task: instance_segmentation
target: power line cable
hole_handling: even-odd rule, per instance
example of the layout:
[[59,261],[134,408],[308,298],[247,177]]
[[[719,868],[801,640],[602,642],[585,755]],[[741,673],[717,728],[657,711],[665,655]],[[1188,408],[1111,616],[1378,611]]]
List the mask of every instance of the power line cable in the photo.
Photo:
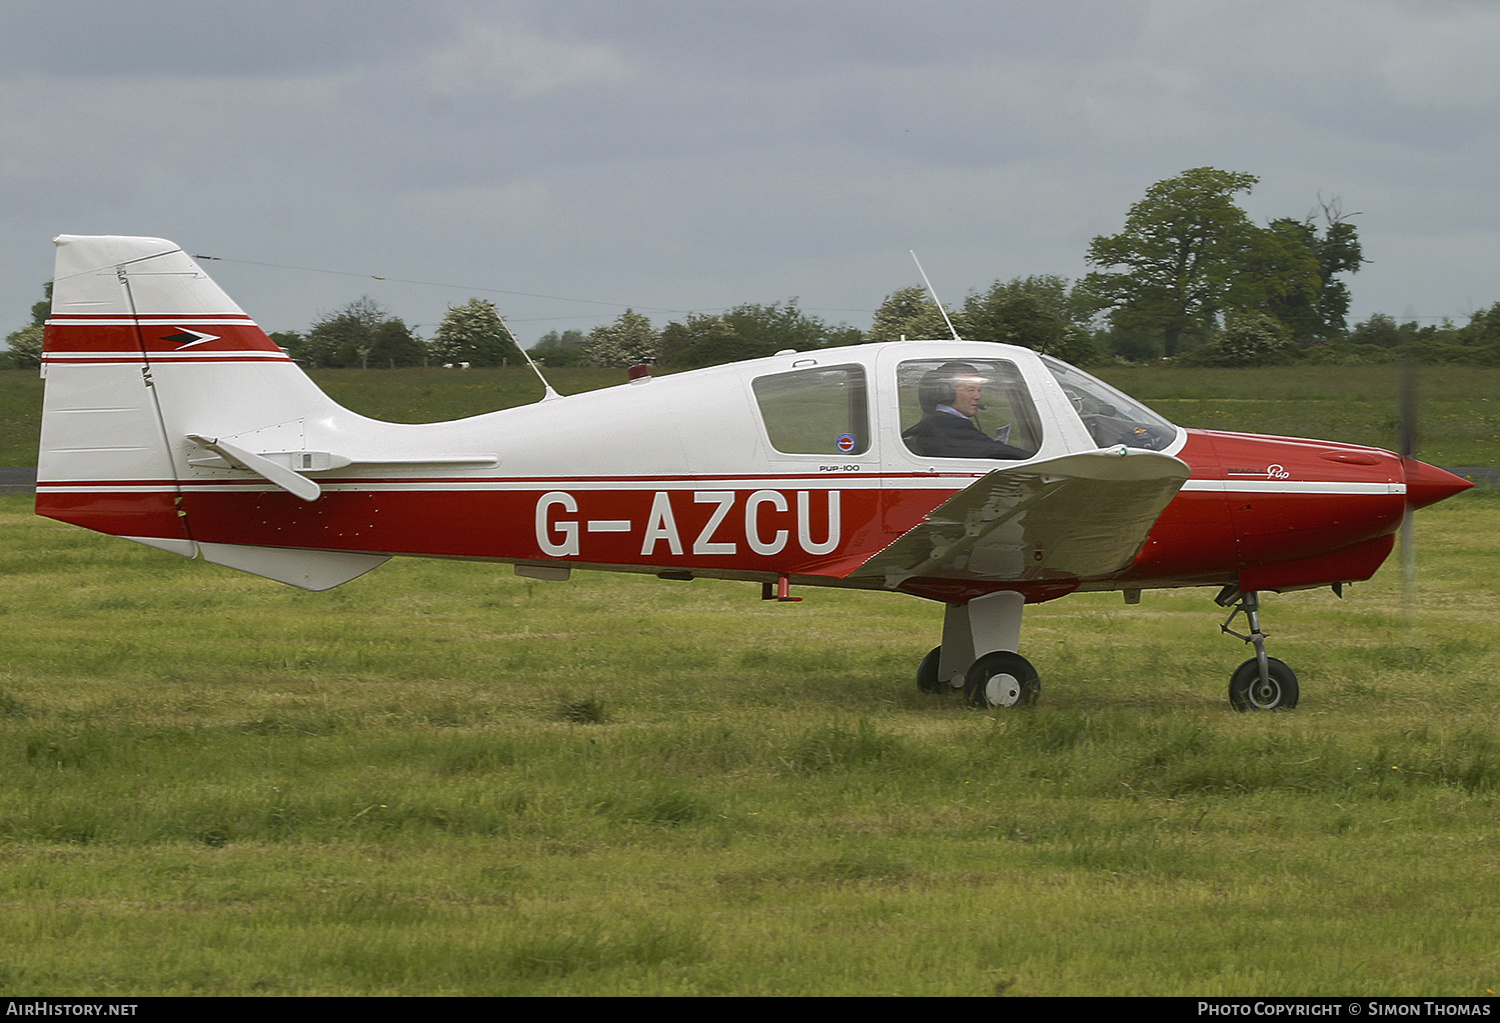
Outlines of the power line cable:
[[363,273],[229,258],[203,254],[194,254],[193,259],[217,261],[246,265],[375,280],[421,286],[445,288],[469,292],[476,292],[542,299],[672,314],[690,314],[698,311],[660,307],[523,292],[502,289],[400,278],[377,274]]

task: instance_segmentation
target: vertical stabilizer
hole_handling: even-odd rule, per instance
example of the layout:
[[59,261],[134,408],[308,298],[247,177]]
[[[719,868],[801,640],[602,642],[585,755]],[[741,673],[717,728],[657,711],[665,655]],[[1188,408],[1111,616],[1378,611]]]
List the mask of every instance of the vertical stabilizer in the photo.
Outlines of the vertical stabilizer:
[[63,235],[57,238],[52,313],[46,328],[42,371],[46,380],[37,484],[37,513],[191,556],[198,552],[183,486],[193,479],[188,460],[197,447],[193,435],[229,436],[274,426],[295,434],[308,419],[337,409],[270,338],[175,243],[155,238]]

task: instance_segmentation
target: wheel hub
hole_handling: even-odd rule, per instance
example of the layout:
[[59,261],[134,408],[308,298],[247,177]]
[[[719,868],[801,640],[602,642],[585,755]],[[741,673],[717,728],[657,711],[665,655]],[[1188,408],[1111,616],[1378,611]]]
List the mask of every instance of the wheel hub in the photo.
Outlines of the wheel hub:
[[1256,682],[1251,688],[1251,700],[1258,708],[1271,708],[1278,702],[1280,694],[1279,687],[1272,681]]
[[986,696],[992,705],[1007,707],[1013,707],[1018,703],[1021,695],[1022,687],[1020,682],[1014,675],[1002,672],[991,677],[986,684]]

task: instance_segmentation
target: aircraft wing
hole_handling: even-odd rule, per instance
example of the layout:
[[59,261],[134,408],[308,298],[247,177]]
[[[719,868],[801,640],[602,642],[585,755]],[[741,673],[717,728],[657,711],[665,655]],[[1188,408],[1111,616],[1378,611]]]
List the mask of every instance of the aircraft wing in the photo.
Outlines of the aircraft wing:
[[920,523],[852,571],[848,578],[883,576],[886,587],[893,588],[912,577],[1021,581],[1108,576],[1129,567],[1156,520],[1190,475],[1190,466],[1176,458],[1155,452],[1119,448],[1071,455],[992,471],[936,508]]

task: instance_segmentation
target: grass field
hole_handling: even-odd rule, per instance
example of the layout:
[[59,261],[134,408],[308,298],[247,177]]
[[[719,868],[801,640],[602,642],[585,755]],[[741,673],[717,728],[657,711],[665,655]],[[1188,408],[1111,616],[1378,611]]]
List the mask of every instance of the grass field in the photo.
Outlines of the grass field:
[[[1099,375],[1183,426],[1321,438],[1393,448],[1397,443],[1397,379],[1395,367],[1308,367],[1237,370],[1145,367],[1107,369]],[[362,414],[397,422],[437,421],[478,414],[539,399],[542,388],[528,368],[498,370],[318,371],[313,378],[341,403]],[[1425,460],[1443,466],[1500,465],[1500,368],[1431,367],[1420,370],[1422,423],[1418,454]],[[0,370],[0,465],[35,465],[43,383],[32,371]],[[564,395],[623,382],[623,370],[548,370],[555,387]]]
[[[1500,988],[1500,629],[1494,622],[1500,491],[1470,492],[1418,515],[1422,598],[1407,617],[1390,566],[1341,602],[1326,591],[1265,597],[1271,651],[1299,671],[1303,701],[1294,713],[1237,716],[1226,706],[1227,677],[1249,650],[1221,634],[1210,591],[1151,592],[1134,607],[1114,595],[1077,596],[1028,609],[1022,648],[1043,673],[1040,707],[988,716],[915,689],[913,669],[941,629],[935,605],[887,595],[818,590],[802,604],[761,603],[753,585],[578,573],[568,584],[520,580],[502,566],[399,560],[332,592],[314,595],[34,517],[27,494],[0,499],[0,994],[1480,994]],[[1395,376],[1389,368],[1107,371],[1107,378],[1181,424],[1394,445]],[[319,372],[318,382],[354,410],[395,421],[443,420],[536,399],[530,371]],[[1424,370],[1424,457],[1441,465],[1500,465],[1500,371]],[[0,372],[0,464],[35,464],[40,380]],[[619,381],[618,371],[556,371],[564,394]]]
[[915,689],[913,668],[940,631],[935,605],[887,595],[817,590],[802,604],[761,603],[752,584],[660,581],[580,572],[568,584],[526,581],[497,566],[402,559],[327,594],[310,594],[33,517],[28,495],[0,499],[0,993],[37,994],[1380,994],[1481,996],[1500,987],[1500,628],[1494,623],[1500,492],[1470,492],[1418,515],[1422,600],[1406,619],[1390,568],[1340,601],[1326,591],[1265,597],[1271,649],[1300,672],[1304,698],[1296,712],[1238,716],[1226,707],[1227,676],[1249,651],[1219,632],[1210,591],[1150,592],[1137,607],[1109,595],[1076,596],[1029,609],[1023,649],[1043,673],[1041,706],[989,716]]

